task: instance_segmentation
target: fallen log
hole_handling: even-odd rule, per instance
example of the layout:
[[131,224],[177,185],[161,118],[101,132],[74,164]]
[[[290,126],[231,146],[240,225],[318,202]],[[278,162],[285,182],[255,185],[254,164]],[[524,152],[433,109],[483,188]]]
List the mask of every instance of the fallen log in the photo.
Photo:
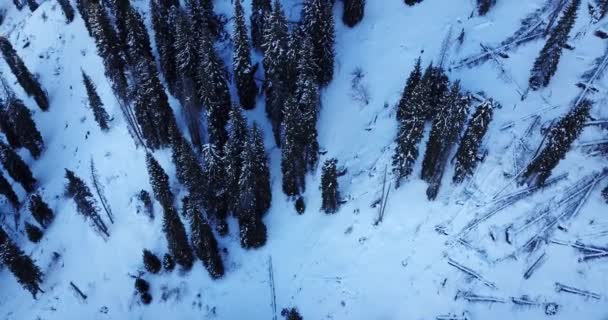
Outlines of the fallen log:
[[478,273],[471,269],[449,258],[448,260],[448,264],[471,276],[477,279],[487,286],[493,289],[497,288],[495,284],[494,283],[487,280],[482,276]]
[[601,297],[599,294],[584,290],[569,286],[556,282],[555,284],[557,293],[558,292],[565,292],[580,295],[586,297],[594,298],[599,300]]
[[546,253],[543,253],[539,258],[534,261],[526,271],[523,276],[524,279],[529,279],[535,271],[543,265],[546,260]]

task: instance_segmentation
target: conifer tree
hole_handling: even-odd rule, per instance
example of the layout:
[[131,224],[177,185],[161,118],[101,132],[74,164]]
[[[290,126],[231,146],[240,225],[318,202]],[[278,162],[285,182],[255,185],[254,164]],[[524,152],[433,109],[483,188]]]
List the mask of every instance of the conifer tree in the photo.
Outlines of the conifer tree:
[[465,178],[467,176],[472,174],[479,160],[478,157],[479,149],[492,119],[494,106],[492,101],[486,101],[479,106],[473,115],[464,134],[455,157],[456,161],[455,166],[455,170],[453,178],[453,183],[461,183]]
[[2,195],[6,197],[9,202],[13,207],[17,209],[20,207],[20,203],[18,197],[10,184],[6,179],[2,173],[0,173],[0,195]]
[[298,308],[294,308],[288,309],[290,308],[286,308],[281,311],[281,315],[286,319],[284,320],[303,320],[302,316],[299,313],[297,309]]
[[399,124],[398,131],[395,141],[396,145],[395,152],[392,158],[393,171],[395,178],[395,188],[399,187],[402,179],[411,175],[415,163],[419,155],[419,151],[418,147],[423,135],[424,125],[427,114],[426,109],[425,94],[427,89],[423,81],[411,91],[411,95],[404,91],[404,97],[407,93],[408,98],[403,101],[403,106],[400,105],[398,110],[403,110],[402,118]]
[[177,96],[177,90],[179,75],[175,57],[176,55],[174,47],[177,42],[175,28],[176,28],[172,8],[177,8],[180,4],[173,6],[172,1],[156,0],[150,0],[150,10],[155,39],[156,46],[159,57],[160,68],[168,87],[169,91],[175,96]]
[[281,162],[282,178],[282,188],[284,193],[288,196],[295,196],[304,190],[305,162],[302,155],[302,147],[299,138],[302,134],[302,116],[294,97],[290,96],[286,102],[285,106],[284,115],[285,136],[283,145],[281,150],[282,154]]
[[339,206],[339,194],[337,176],[337,159],[329,159],[324,162],[322,170],[320,191],[322,191],[322,210],[328,214],[332,214],[336,212]]
[[0,262],[8,268],[22,286],[31,293],[34,299],[39,292],[43,292],[40,286],[43,275],[40,269],[35,265],[34,261],[21,250],[9,237],[2,227],[0,227]]
[[37,182],[32,173],[29,167],[18,154],[7,145],[3,142],[0,141],[0,161],[6,170],[13,180],[21,184],[24,190],[29,193],[34,191]]
[[28,240],[29,240],[34,243],[38,243],[42,238],[43,237],[43,233],[41,229],[36,226],[26,222],[25,225],[25,229]]
[[344,10],[342,18],[343,22],[348,26],[352,28],[362,20],[364,15],[365,4],[365,0],[344,0]]
[[420,3],[424,0],[404,0],[405,4],[409,6],[413,6],[418,3]]
[[[84,21],[88,31],[95,41],[98,52],[104,63],[106,76],[110,80],[114,92],[122,101],[128,101],[128,86],[125,74],[126,64],[121,53],[120,43],[107,12],[101,1],[97,1],[77,0],[77,7]],[[127,110],[122,110],[129,122],[135,120]],[[133,126],[133,122],[129,123]]]
[[256,213],[260,215],[265,214],[270,207],[272,195],[271,193],[270,174],[270,170],[268,164],[268,158],[265,149],[263,139],[263,134],[255,122],[251,132],[251,146],[253,161],[253,174],[255,181]]
[[19,11],[23,8],[25,4],[20,0],[13,0],[13,3],[15,6]]
[[[264,37],[264,33],[267,28],[267,23],[269,23],[269,17],[272,11],[277,9],[271,7],[271,0],[252,0],[251,4],[252,6],[252,11],[250,20],[251,26],[251,32],[252,44],[254,48],[261,50],[265,50],[263,43],[265,42]],[[275,1],[276,6],[277,1]]]
[[592,103],[588,100],[583,100],[572,110],[565,116],[558,121],[550,130],[546,139],[546,143],[544,147],[539,153],[528,165],[519,180],[520,185],[526,183],[532,185],[543,185],[550,176],[552,171],[565,156],[573,143],[579,136],[582,131],[585,121],[589,118],[589,114]]
[[307,170],[313,169],[316,165],[318,161],[318,156],[319,146],[317,138],[317,128],[316,130],[318,107],[320,99],[318,86],[314,80],[314,64],[312,54],[312,44],[305,38],[301,48],[302,52],[300,53],[301,59],[298,68],[297,88],[295,94],[301,114],[301,126],[302,130],[299,139],[302,149],[304,162]]
[[430,184],[427,193],[429,200],[434,200],[438,192],[449,155],[466,121],[470,98],[467,94],[462,95],[459,81],[452,86],[450,93],[445,97],[443,109],[437,116],[434,121],[422,166],[422,171],[421,178]]
[[206,182],[202,199],[207,214],[215,220],[216,228],[221,236],[228,234],[228,226],[226,220],[229,204],[229,197],[225,164],[225,159],[221,157],[215,146],[211,144],[205,144],[202,150],[203,174]]
[[6,110],[7,106],[3,106],[3,101],[0,100],[0,131],[4,134],[7,141],[9,145],[13,148],[17,149],[23,147],[18,136],[14,129],[13,123],[11,123],[12,120],[10,119],[7,111]]
[[281,147],[281,124],[283,120],[283,107],[288,95],[288,70],[290,69],[287,58],[288,48],[288,31],[287,22],[280,0],[275,0],[272,11],[269,15],[264,30],[264,57],[263,62],[265,74],[266,111],[271,123],[276,145]]
[[34,12],[39,6],[37,2],[34,0],[26,0],[26,2],[30,10],[30,11]]
[[200,259],[212,278],[215,279],[221,278],[224,274],[224,266],[219,251],[217,242],[210,226],[205,218],[188,197],[185,197],[183,200],[185,215],[190,220],[191,232],[191,242],[195,255]]
[[214,40],[219,34],[218,26],[216,20],[213,10],[213,0],[186,0],[186,6],[192,25],[194,39],[200,39],[203,37],[209,37],[210,40]]
[[442,109],[446,104],[445,100],[449,92],[449,80],[443,69],[440,67],[433,67],[432,65],[428,67],[430,68],[428,76],[424,73],[422,83],[425,90],[424,94],[426,102],[425,108],[427,113],[427,120],[433,120],[435,116],[441,113]]
[[186,232],[184,226],[177,213],[173,205],[173,195],[170,189],[169,182],[169,178],[163,169],[149,152],[146,158],[147,167],[150,178],[150,183],[154,192],[155,198],[161,203],[164,212],[163,219],[163,230],[167,239],[170,254],[174,257],[176,263],[183,267],[186,271],[192,267],[193,261],[193,257],[192,250],[188,242]]
[[54,215],[53,211],[49,208],[48,204],[43,200],[40,194],[35,193],[30,196],[29,201],[29,209],[33,217],[42,227],[46,229],[51,224],[54,219]]
[[96,90],[96,88],[89,76],[82,70],[83,81],[87,94],[89,102],[90,107],[93,112],[95,120],[98,124],[101,129],[107,131],[109,128],[108,122],[110,121],[109,117],[103,106],[103,104]]
[[569,38],[569,34],[576,21],[578,8],[580,5],[580,0],[573,0],[566,9],[564,13],[551,33],[548,39],[534,63],[529,80],[530,89],[537,90],[548,85],[551,79],[557,70],[562,51]]
[[225,69],[214,48],[211,39],[206,35],[199,39],[199,44],[197,48],[199,70],[197,73],[197,80],[199,83],[199,98],[203,103],[207,110],[207,114],[209,137],[209,142],[216,145],[219,148],[223,148],[227,138],[226,125],[229,119],[229,114],[231,107],[231,100],[227,82]]
[[152,189],[156,200],[160,203],[163,208],[173,207],[173,200],[174,202],[173,194],[171,191],[169,179],[168,175],[166,174],[164,170],[152,155],[149,152],[146,156],[146,163]]
[[254,166],[254,159],[252,151],[248,145],[242,152],[242,159],[243,163],[239,183],[239,191],[238,208],[235,213],[239,223],[241,246],[246,249],[253,248],[257,248],[262,246],[266,243],[267,235],[266,227],[262,221],[260,216],[256,211],[257,204],[256,191],[256,186]]
[[198,67],[197,48],[192,38],[192,29],[189,21],[184,13],[177,7],[172,7],[170,18],[173,29],[174,36],[173,51],[174,55],[171,59],[175,65],[177,71],[176,78],[177,83],[175,90],[175,95],[179,98],[187,124],[191,139],[194,145],[197,149],[201,147],[202,142],[199,118],[200,102],[198,93],[200,89],[199,84],[196,80],[196,74]]
[[333,79],[334,55],[335,31],[333,13],[332,14],[333,1],[329,0],[305,0],[303,6],[303,27],[307,36],[311,40],[313,58],[315,71],[316,80],[319,85],[326,86]]
[[605,17],[605,16],[608,11],[608,0],[597,0],[595,1],[596,5],[597,15],[597,19],[599,20]]
[[497,0],[477,0],[477,4],[479,15],[483,16],[484,15],[495,5],[496,1]]
[[154,58],[152,54],[151,46],[149,36],[142,17],[133,7],[128,0],[116,0],[116,24],[119,38],[123,52],[127,62],[133,70],[142,59],[144,59],[152,64],[151,68],[156,69]]
[[247,127],[246,121],[242,112],[239,107],[234,107],[230,113],[231,117],[229,132],[229,138],[224,151],[226,168],[226,177],[228,194],[231,198],[230,201],[235,211],[238,206],[239,192],[239,180],[241,175],[241,171],[243,163],[243,152],[248,147],[249,135],[249,131]]
[[154,254],[150,251],[144,248],[143,253],[143,261],[145,269],[149,272],[154,274],[158,273],[161,269],[161,262],[159,258]]
[[78,212],[86,218],[91,220],[95,229],[99,232],[103,233],[106,237],[109,237],[109,233],[107,227],[99,215],[95,199],[90,191],[89,187],[78,177],[71,171],[65,168],[66,174],[65,176],[68,181],[66,188],[66,193],[75,201]]
[[74,18],[74,10],[69,1],[70,0],[57,0],[66,18],[66,21],[68,24],[72,22]]
[[235,26],[233,35],[233,39],[235,47],[233,58],[234,71],[234,75],[239,98],[242,107],[246,109],[252,109],[255,107],[255,103],[257,92],[257,86],[254,79],[254,70],[251,63],[249,38],[248,37],[243,8],[240,0],[235,0]]
[[398,121],[403,121],[405,116],[407,112],[407,108],[411,107],[409,104],[412,97],[414,91],[421,81],[422,77],[421,62],[421,58],[419,57],[414,68],[410,74],[408,78],[400,100],[397,109],[396,116]]
[[6,112],[8,123],[6,130],[6,132],[10,132],[14,133],[13,135],[17,136],[20,145],[26,148],[31,154],[34,159],[38,159],[42,152],[44,145],[41,135],[37,128],[35,123],[32,118],[32,115],[29,109],[25,106],[21,100],[20,100],[13,97],[8,100],[8,105]]
[[179,134],[172,145],[172,155],[173,161],[176,167],[176,176],[180,182],[186,186],[190,193],[198,199],[201,197],[205,183],[204,175],[200,164],[194,151],[188,142]]
[[35,100],[41,110],[45,111],[48,110],[49,104],[47,95],[36,78],[30,72],[16,52],[8,39],[4,37],[0,36],[0,51],[6,62],[19,83],[27,94]]
[[288,38],[287,53],[287,58],[286,69],[285,73],[287,92],[294,92],[298,86],[296,85],[298,74],[297,67],[301,59],[300,55],[301,51],[301,47],[304,41],[305,35],[306,35],[303,27],[301,24],[297,24],[292,30],[289,34]]

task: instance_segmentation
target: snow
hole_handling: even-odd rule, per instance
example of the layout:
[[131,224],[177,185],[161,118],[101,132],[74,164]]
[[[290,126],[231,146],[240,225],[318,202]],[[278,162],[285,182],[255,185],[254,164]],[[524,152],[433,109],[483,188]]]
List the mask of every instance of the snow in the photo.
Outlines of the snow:
[[[32,112],[45,141],[45,152],[37,162],[25,151],[19,151],[31,167],[43,193],[57,217],[39,244],[29,243],[21,231],[12,234],[23,249],[33,256],[45,273],[44,294],[34,301],[6,269],[0,270],[0,316],[7,319],[160,319],[165,318],[270,319],[272,313],[267,259],[272,256],[278,308],[297,306],[305,319],[433,319],[439,315],[468,313],[471,319],[538,319],[545,317],[544,306],[518,307],[509,300],[524,295],[561,306],[553,319],[599,319],[606,316],[605,304],[608,293],[608,267],[602,259],[579,263],[580,253],[571,247],[552,244],[543,245],[547,261],[526,281],[522,275],[540,254],[517,253],[515,258],[497,259],[513,253],[517,247],[507,244],[502,233],[508,224],[517,223],[583,177],[600,170],[607,164],[603,156],[592,157],[575,147],[553,172],[554,177],[567,172],[569,177],[502,210],[466,234],[474,246],[486,250],[487,257],[457,242],[458,234],[470,221],[488,211],[493,194],[506,195],[519,189],[503,173],[512,171],[512,138],[521,136],[532,120],[521,118],[540,111],[542,124],[564,114],[581,90],[574,85],[605,48],[605,41],[592,34],[601,23],[592,26],[584,0],[570,40],[576,50],[564,50],[559,67],[548,88],[530,93],[523,102],[515,88],[526,88],[530,69],[544,41],[536,40],[508,52],[510,58],[502,60],[513,81],[506,81],[492,60],[473,68],[460,68],[449,73],[451,80],[461,79],[463,88],[496,99],[504,108],[496,110],[485,145],[489,152],[470,185],[474,197],[464,197],[463,186],[451,186],[452,166],[448,167],[437,201],[426,201],[426,184],[418,179],[425,142],[420,145],[421,154],[411,179],[390,193],[383,222],[374,227],[379,208],[369,207],[380,195],[385,167],[390,167],[396,124],[394,108],[417,57],[423,49],[423,66],[439,59],[441,44],[451,27],[455,39],[463,27],[466,33],[463,46],[451,45],[445,66],[481,50],[479,43],[493,47],[515,32],[521,19],[544,4],[544,0],[500,1],[485,17],[470,17],[474,0],[426,0],[412,8],[404,5],[402,0],[367,1],[364,20],[352,30],[341,23],[342,4],[338,0],[334,9],[336,24],[336,61],[334,81],[323,91],[318,127],[320,147],[328,151],[319,161],[335,157],[349,172],[339,179],[341,194],[347,201],[334,216],[321,213],[320,169],[307,176],[306,213],[300,217],[281,190],[280,151],[273,145],[270,127],[265,117],[262,97],[255,110],[246,113],[250,121],[262,123],[271,161],[273,188],[272,208],[264,219],[268,229],[268,242],[261,250],[240,249],[236,221],[230,220],[230,235],[217,241],[229,253],[224,255],[226,277],[213,281],[199,261],[190,272],[143,276],[151,282],[152,305],[141,306],[130,277],[143,270],[142,249],[147,248],[160,255],[166,253],[166,241],[162,232],[160,206],[155,202],[155,221],[135,212],[135,196],[142,188],[150,191],[143,149],[136,149],[105,77],[101,61],[79,15],[68,26],[58,4],[46,0],[36,12],[17,11],[8,0],[0,5],[9,9],[0,33],[7,35],[32,72],[37,73],[50,98],[49,112],[41,112],[16,83],[7,66],[0,61],[0,70]],[[89,163],[93,158],[117,222],[109,226],[111,237],[105,242],[76,211],[74,203],[63,195],[65,168],[73,170],[91,186]],[[566,223],[568,231],[556,230],[550,239],[604,245],[606,238],[589,236],[606,226],[605,205],[599,193],[605,181],[595,188],[577,216]],[[110,116],[114,117],[109,133],[100,132],[88,107],[81,77],[81,67],[91,76]],[[351,80],[357,67],[365,73],[361,83],[370,93],[369,105],[352,99]],[[607,117],[604,104],[605,79],[597,79],[600,93],[588,95],[596,102],[591,114],[598,119]],[[185,194],[175,179],[169,149],[154,153],[170,176],[175,194]],[[556,282],[601,294],[600,300],[555,291]],[[447,263],[452,258],[497,285],[494,290]],[[469,302],[456,296],[463,291],[505,299],[506,303]],[[587,127],[578,142],[604,138],[605,132],[598,126]],[[284,4],[291,21],[299,17],[296,0]],[[216,12],[231,13],[230,0],[215,0]],[[534,149],[542,140],[538,126],[527,139]],[[72,280],[89,297],[82,302],[69,287]],[[62,255],[58,264],[49,268],[53,251]],[[489,238],[489,230],[498,230],[496,243]],[[138,8],[146,10],[147,1],[135,1]],[[221,56],[230,63],[232,53],[224,51]],[[163,302],[162,293],[177,289]],[[434,231],[441,224],[449,235]],[[499,130],[512,120],[514,127]],[[245,11],[249,14],[249,1],[245,1]],[[21,219],[31,219],[25,210]]]

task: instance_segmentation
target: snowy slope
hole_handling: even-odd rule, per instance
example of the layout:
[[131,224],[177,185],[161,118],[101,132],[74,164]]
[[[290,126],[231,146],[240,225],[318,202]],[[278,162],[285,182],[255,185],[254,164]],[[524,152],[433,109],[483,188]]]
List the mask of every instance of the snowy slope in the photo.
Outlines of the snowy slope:
[[[130,276],[143,269],[140,252],[144,247],[161,254],[166,251],[158,205],[154,222],[137,213],[132,199],[140,189],[150,189],[143,150],[135,148],[103,72],[103,65],[80,17],[67,26],[56,2],[46,0],[36,12],[17,11],[5,0],[9,12],[0,32],[7,35],[30,70],[38,74],[51,102],[48,113],[39,111],[17,84],[12,87],[33,112],[47,148],[37,162],[23,152],[57,217],[39,244],[30,244],[20,231],[16,242],[45,270],[44,293],[36,300],[22,290],[8,271],[0,269],[0,317],[7,319],[208,319],[272,319],[268,261],[271,255],[278,308],[297,306],[305,319],[432,319],[439,315],[469,313],[471,319],[539,319],[546,317],[543,305],[522,307],[512,304],[510,298],[525,295],[543,302],[556,302],[560,307],[553,319],[601,319],[607,317],[608,267],[601,259],[578,263],[580,252],[568,246],[549,244],[530,254],[517,250],[536,226],[524,229],[510,246],[503,237],[506,225],[525,226],[525,217],[566,193],[567,188],[606,165],[605,156],[589,156],[580,148],[574,148],[554,172],[554,177],[567,172],[569,177],[514,204],[462,233],[471,221],[489,211],[493,197],[500,198],[518,190],[505,173],[513,173],[513,140],[521,137],[532,121],[526,116],[540,112],[541,125],[565,113],[581,91],[574,85],[596,57],[603,55],[606,43],[592,34],[600,24],[591,24],[584,0],[571,39],[574,51],[565,50],[557,72],[547,89],[530,93],[522,102],[517,87],[525,89],[530,68],[544,42],[538,39],[508,52],[511,58],[503,60],[510,76],[502,76],[492,60],[473,68],[452,69],[450,80],[461,79],[464,88],[496,99],[502,106],[496,113],[485,144],[489,154],[472,181],[457,187],[450,186],[452,167],[447,172],[437,201],[426,201],[426,185],[415,176],[398,189],[390,192],[383,223],[373,226],[379,210],[369,206],[380,196],[385,167],[390,164],[396,125],[394,107],[401,95],[405,81],[421,51],[424,64],[439,61],[441,44],[451,28],[453,36],[445,67],[481,50],[479,43],[496,46],[516,30],[521,19],[544,4],[543,0],[499,1],[486,17],[470,17],[475,2],[470,0],[426,0],[414,7],[406,7],[401,0],[368,1],[364,18],[353,30],[341,24],[342,3],[336,2],[336,70],[333,82],[322,92],[322,107],[318,125],[320,146],[328,152],[321,158],[336,157],[349,173],[339,179],[341,192],[347,201],[333,217],[320,213],[319,170],[307,178],[306,213],[299,217],[280,189],[280,152],[273,145],[261,97],[255,111],[247,112],[249,120],[263,122],[272,165],[273,194],[272,207],[265,219],[269,232],[268,243],[260,250],[246,251],[239,247],[236,221],[230,220],[231,235],[217,240],[229,252],[224,255],[227,276],[214,282],[198,261],[190,272],[143,276],[152,283],[153,304],[141,306]],[[108,242],[98,237],[75,210],[74,202],[63,197],[64,167],[73,170],[90,184],[89,164],[93,158],[116,218]],[[552,227],[551,239],[604,246],[606,239],[594,234],[608,227],[600,192],[605,180],[594,189],[575,218],[564,222],[563,230]],[[81,67],[91,76],[113,121],[109,133],[100,132],[85,101],[86,94],[81,82]],[[350,82],[357,67],[364,72],[362,84],[370,94],[367,106],[354,98]],[[606,83],[602,78],[595,84],[601,91],[589,97],[596,101],[592,114],[595,118],[608,118],[604,106]],[[555,291],[556,282],[599,293],[600,300]],[[504,299],[504,303],[468,302],[459,291]],[[480,273],[493,287],[470,277],[447,262],[456,261]],[[521,276],[543,251],[547,260],[527,281]],[[599,127],[587,127],[578,143],[606,136]],[[171,177],[174,171],[167,149],[155,154]],[[525,138],[535,149],[541,141],[540,124]],[[80,300],[69,287],[71,280],[88,295],[86,302]],[[231,12],[230,0],[215,0],[217,12]],[[284,5],[293,20],[299,16],[296,0]],[[16,81],[3,61],[0,70],[11,83]],[[454,40],[464,27],[465,37],[461,47]],[[58,264],[51,265],[52,251],[62,254]],[[134,1],[141,10],[147,9],[147,1]],[[181,192],[178,182],[172,178],[175,193]],[[460,238],[470,241],[468,246],[456,241]],[[513,120],[513,127],[500,129]],[[440,225],[446,235],[434,230]],[[490,230],[499,238],[490,240]]]

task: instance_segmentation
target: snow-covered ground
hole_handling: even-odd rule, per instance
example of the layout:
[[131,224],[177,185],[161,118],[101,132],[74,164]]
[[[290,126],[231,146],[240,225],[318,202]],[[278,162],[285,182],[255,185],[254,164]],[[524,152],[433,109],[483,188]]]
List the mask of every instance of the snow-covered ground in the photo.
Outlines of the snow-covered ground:
[[[607,180],[598,182],[575,216],[550,224],[567,207],[549,207],[545,216],[526,224],[548,205],[555,204],[577,191],[586,194],[585,183],[569,188],[606,166],[605,155],[590,155],[576,145],[554,172],[553,178],[565,173],[569,176],[490,215],[510,195],[523,188],[511,183],[521,137],[534,151],[542,140],[541,127],[566,112],[582,90],[574,85],[595,59],[603,54],[607,41],[592,35],[604,22],[592,23],[584,0],[570,42],[576,49],[564,51],[558,70],[547,89],[531,92],[523,102],[520,93],[526,90],[530,68],[545,40],[532,41],[508,52],[509,59],[503,59],[506,76],[493,60],[472,68],[453,68],[449,73],[451,80],[461,79],[464,89],[485,94],[500,103],[484,144],[489,153],[472,180],[457,187],[451,186],[452,165],[448,169],[437,201],[426,201],[426,184],[418,179],[419,163],[413,178],[389,194],[383,223],[374,226],[379,210],[370,206],[381,194],[385,167],[389,168],[396,128],[395,106],[417,57],[422,53],[423,64],[438,63],[445,36],[452,35],[444,64],[445,68],[481,50],[480,44],[496,47],[519,27],[520,20],[545,4],[544,0],[500,1],[485,17],[472,16],[474,0],[426,0],[411,8],[400,0],[367,0],[365,18],[352,30],[341,23],[342,2],[336,2],[336,59],[334,80],[322,93],[322,107],[318,125],[320,146],[328,152],[322,158],[336,157],[349,172],[339,180],[341,193],[347,202],[331,217],[320,212],[320,169],[307,178],[306,213],[300,217],[281,191],[280,152],[272,143],[271,132],[264,113],[263,97],[247,117],[263,124],[272,165],[273,205],[264,221],[268,227],[268,242],[262,249],[247,251],[239,247],[236,221],[230,220],[231,235],[217,240],[228,251],[223,257],[228,272],[221,280],[212,280],[199,261],[190,272],[143,276],[151,282],[152,305],[142,306],[134,292],[132,276],[143,270],[141,254],[144,247],[160,255],[167,250],[156,203],[154,222],[136,212],[134,198],[141,188],[150,190],[143,149],[136,149],[103,72],[103,65],[79,15],[68,26],[56,1],[44,1],[36,12],[16,11],[9,0],[3,1],[9,12],[0,32],[7,35],[32,72],[37,73],[50,98],[49,112],[41,112],[16,83],[13,88],[31,109],[47,148],[37,162],[26,152],[20,152],[30,165],[46,199],[58,216],[39,244],[30,244],[20,230],[15,241],[44,269],[43,293],[34,301],[6,269],[0,271],[0,317],[4,319],[271,319],[273,314],[268,265],[271,256],[278,309],[296,305],[305,319],[432,319],[440,315],[468,313],[469,319],[575,319],[602,319],[608,316],[608,265],[603,258],[580,263],[581,252],[574,247],[545,242],[530,253],[520,248],[539,231],[555,242],[605,245],[608,237],[600,232],[608,230],[606,207],[600,193]],[[76,211],[74,203],[64,197],[64,167],[73,170],[90,185],[90,159],[94,161],[117,222],[110,226],[111,237],[105,242]],[[108,112],[114,117],[109,133],[100,132],[86,103],[81,68],[94,80]],[[591,116],[599,119],[608,117],[605,107],[606,82],[600,78],[595,84],[600,92],[587,96],[595,101]],[[369,94],[368,105],[355,98],[351,83],[355,69],[363,70],[362,85]],[[555,290],[557,282],[601,295],[596,299]],[[590,125],[576,144],[604,137],[607,132]],[[174,171],[167,149],[155,154],[171,177]],[[510,298],[526,295],[540,304],[527,306],[515,305]],[[217,12],[231,13],[230,0],[215,0]],[[285,1],[286,10],[294,19],[299,15],[297,1]],[[523,273],[544,253],[540,267],[526,280]],[[497,297],[497,303],[472,302],[473,295]],[[545,302],[560,305],[554,317],[545,315]],[[88,297],[84,302],[72,292],[70,281],[82,289]],[[453,264],[460,264],[480,274],[482,280],[467,275]],[[16,80],[2,61],[0,71],[12,84]],[[62,255],[57,264],[51,264],[53,251]],[[135,0],[139,9],[147,10],[147,1]],[[462,46],[456,39],[463,28],[466,34]],[[176,180],[171,178],[176,193],[182,192]],[[512,245],[505,240],[509,225]]]

